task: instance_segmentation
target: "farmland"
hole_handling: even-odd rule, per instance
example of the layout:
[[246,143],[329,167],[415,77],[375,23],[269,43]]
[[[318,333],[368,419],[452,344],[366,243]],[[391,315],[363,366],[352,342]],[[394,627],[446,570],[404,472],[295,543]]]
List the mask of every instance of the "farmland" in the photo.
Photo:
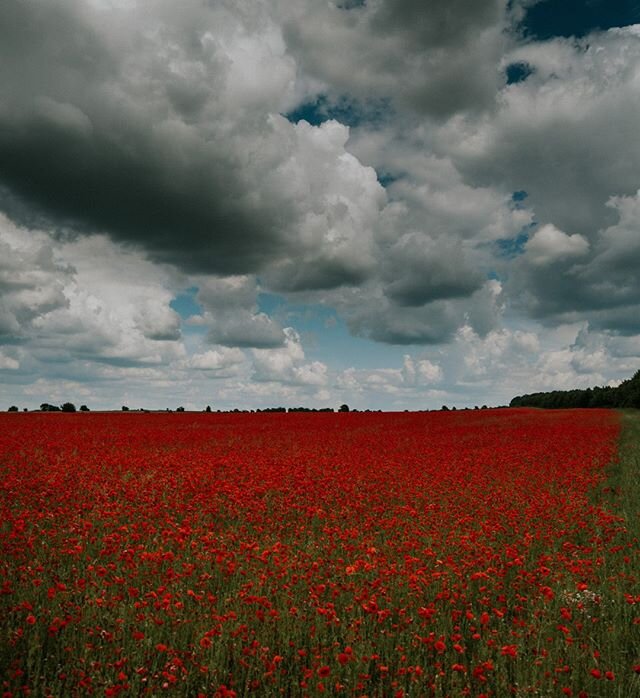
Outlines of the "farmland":
[[[637,492],[637,418],[605,409],[545,411],[514,409],[423,413],[275,414],[0,414],[0,687],[3,696],[321,696],[624,696],[640,695],[640,598],[637,517],[632,488]],[[617,457],[622,422],[626,457]]]

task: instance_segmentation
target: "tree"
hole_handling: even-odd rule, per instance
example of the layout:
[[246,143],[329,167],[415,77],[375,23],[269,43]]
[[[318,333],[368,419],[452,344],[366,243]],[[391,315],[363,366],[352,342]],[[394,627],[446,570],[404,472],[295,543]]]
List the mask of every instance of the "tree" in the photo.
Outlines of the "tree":
[[210,406],[208,404],[205,411],[208,413],[212,413],[210,412],[212,411]]
[[640,408],[640,371],[636,371],[633,377],[622,382],[618,387],[606,386],[596,386],[592,388],[534,393],[514,397],[510,402],[510,407],[532,407],[557,409],[561,408],[614,407],[635,407]]
[[13,405],[8,408],[9,413],[10,412],[16,412],[18,411],[18,407],[14,405]]
[[83,412],[86,412],[90,411],[86,404],[84,404],[80,406],[79,410]]
[[123,405],[121,409],[123,411],[129,411],[129,407],[124,405]]
[[342,404],[339,409],[339,412],[349,412],[350,410],[349,406],[346,404]]
[[640,371],[637,371],[632,378],[622,382],[616,391],[618,399],[617,402],[617,406],[625,407],[640,408]]
[[76,408],[74,404],[69,402],[65,402],[61,407],[61,411],[66,412],[76,412]]
[[175,410],[178,412],[184,412],[185,410],[186,409],[182,406],[180,406]]

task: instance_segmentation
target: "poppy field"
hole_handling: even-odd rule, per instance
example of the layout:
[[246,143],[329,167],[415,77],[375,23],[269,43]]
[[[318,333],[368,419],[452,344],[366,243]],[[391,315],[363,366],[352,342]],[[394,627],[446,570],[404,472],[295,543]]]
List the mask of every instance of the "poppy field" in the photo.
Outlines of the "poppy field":
[[640,570],[637,507],[638,441],[623,436],[638,422],[611,410],[566,410],[501,409],[421,413],[179,413],[0,414],[0,696],[26,696],[307,696],[430,697],[573,696],[584,698],[640,695]]

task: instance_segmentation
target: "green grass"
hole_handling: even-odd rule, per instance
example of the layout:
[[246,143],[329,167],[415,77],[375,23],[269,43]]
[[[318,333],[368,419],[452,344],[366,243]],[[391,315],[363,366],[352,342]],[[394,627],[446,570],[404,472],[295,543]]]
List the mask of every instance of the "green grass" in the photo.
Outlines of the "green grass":
[[621,410],[622,428],[619,445],[619,459],[611,465],[608,475],[607,487],[603,493],[604,501],[618,514],[624,518],[626,527],[629,534],[636,542],[640,541],[640,410]]
[[589,698],[594,696],[628,698],[640,696],[640,676],[629,669],[640,665],[640,410],[620,410],[621,426],[617,458],[609,466],[606,479],[594,493],[593,504],[616,518],[603,525],[600,539],[595,547],[596,558],[600,567],[601,587],[596,590],[601,598],[600,608],[601,622],[592,630],[594,645],[600,649],[600,656],[594,666],[611,666],[616,674],[615,684],[603,685],[599,693],[588,692]]

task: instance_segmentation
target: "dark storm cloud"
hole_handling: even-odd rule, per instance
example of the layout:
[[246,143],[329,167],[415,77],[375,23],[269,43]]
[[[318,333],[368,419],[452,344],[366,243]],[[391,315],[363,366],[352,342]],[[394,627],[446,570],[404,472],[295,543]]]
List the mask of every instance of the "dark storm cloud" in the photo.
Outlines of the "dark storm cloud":
[[416,0],[382,0],[365,4],[348,12],[324,3],[302,3],[286,18],[285,34],[290,50],[309,74],[324,81],[333,88],[360,97],[381,96],[437,118],[444,118],[460,110],[490,106],[499,78],[498,62],[504,38],[503,31],[510,22],[506,0],[462,0],[427,2]]
[[[635,136],[638,108],[635,71],[638,37],[627,32],[579,43],[563,41],[515,46],[506,31],[514,15],[507,0],[382,0],[338,6],[306,0],[245,3],[153,0],[142,5],[61,0],[6,0],[0,6],[0,204],[14,221],[74,239],[96,232],[188,273],[237,279],[226,286],[199,284],[208,340],[229,346],[281,347],[284,329],[257,310],[255,274],[266,289],[317,297],[341,296],[336,304],[354,332],[382,342],[413,344],[445,342],[466,322],[481,335],[495,326],[496,300],[484,288],[493,263],[479,248],[522,229],[507,202],[511,192],[524,189],[539,221],[556,225],[560,234],[511,261],[520,285],[509,284],[528,311],[543,319],[634,304],[637,287],[622,267],[631,252],[612,258],[613,235],[598,244],[598,233],[615,224],[616,212],[605,204],[613,195],[633,195],[640,154]],[[179,340],[177,317],[146,312],[127,319],[151,346]],[[506,66],[530,65],[528,78],[505,86]],[[33,303],[36,314],[65,301],[58,286],[58,292]],[[401,175],[385,192],[373,167]],[[4,328],[20,325],[17,304],[0,316]],[[316,126],[304,122],[305,104],[313,108]],[[366,144],[358,160],[356,142]]]
[[356,286],[363,282],[370,274],[370,267],[361,260],[352,260],[327,257],[308,261],[297,260],[282,264],[280,268],[274,269],[273,273],[266,277],[272,290],[282,292],[311,291],[318,291],[345,286]]
[[589,35],[588,39],[557,39],[543,43],[527,43],[516,48],[505,59],[506,65],[524,62],[535,70],[523,81],[504,86],[493,118],[471,125],[467,147],[457,145],[464,142],[465,123],[451,129],[448,145],[459,157],[454,160],[469,180],[486,185],[527,191],[526,207],[530,206],[541,226],[529,230],[527,243],[508,262],[506,291],[515,306],[548,325],[586,321],[594,328],[627,332],[640,330],[640,317],[635,310],[640,302],[637,272],[640,261],[638,189],[640,166],[640,142],[635,135],[640,114],[640,101],[636,87],[640,70],[640,34],[635,27]]
[[232,315],[228,315],[218,318],[210,332],[208,338],[211,343],[229,347],[270,349],[279,347],[283,345],[285,338],[282,327],[264,314],[252,314],[237,312]]
[[[606,114],[604,103],[602,113],[585,118],[578,112],[571,114],[548,114],[554,122],[537,125],[533,121],[509,124],[497,134],[490,159],[483,163],[482,169],[473,169],[473,177],[486,185],[498,182],[506,176],[526,190],[539,219],[552,221],[562,229],[594,234],[599,228],[612,222],[614,215],[604,206],[612,193],[632,194],[638,186],[637,169],[640,159],[640,148],[631,134],[637,129],[634,112]],[[625,157],[611,159],[610,154],[619,151],[621,143],[625,143],[627,148]],[[616,122],[615,130],[605,123],[613,117]]]
[[179,7],[158,1],[139,9],[100,9],[68,0],[22,2],[10,0],[0,6],[0,86],[0,206],[19,224],[64,234],[105,233],[113,240],[142,249],[155,261],[170,263],[189,273],[230,275],[263,272],[283,289],[305,290],[357,284],[370,273],[370,225],[385,197],[374,173],[345,152],[348,129],[332,120],[315,129],[304,123],[293,125],[277,114],[290,102],[297,70],[266,4],[251,6],[251,11],[224,3],[204,6],[194,0]]
[[266,314],[259,312],[257,301],[258,288],[255,278],[244,276],[233,276],[222,279],[209,278],[201,280],[197,295],[197,300],[205,310],[204,322],[209,328],[207,339],[210,343],[230,347],[253,348],[273,348],[282,346],[285,340],[283,328]]
[[367,337],[378,342],[400,346],[421,345],[434,345],[449,341],[453,336],[458,321],[442,316],[427,320],[415,318],[407,318],[394,313],[391,317],[381,318],[376,324],[362,332],[358,324],[350,323],[349,325],[355,334]]
[[432,0],[426,3],[421,0],[386,0],[379,4],[371,20],[373,28],[381,34],[396,30],[401,31],[410,41],[411,48],[459,47],[463,43],[474,39],[480,31],[500,23],[506,6],[505,0]]
[[490,281],[463,296],[434,299],[419,305],[401,305],[373,289],[360,289],[343,305],[337,305],[353,334],[379,342],[404,346],[438,344],[450,341],[461,326],[469,325],[481,338],[496,327],[500,311],[500,285]]
[[400,306],[418,307],[433,301],[456,298],[466,298],[482,286],[484,280],[480,272],[465,261],[464,256],[459,247],[453,241],[446,239],[433,240],[424,236],[406,235],[388,251],[383,262],[383,275],[388,281],[385,287],[386,296]]
[[589,326],[594,330],[609,331],[620,337],[632,337],[637,338],[640,333],[640,303],[635,303],[630,305],[594,312],[589,315]]
[[[0,8],[0,48],[3,104],[31,98],[35,94],[47,94],[49,90],[76,91],[80,85],[90,80],[103,81],[117,74],[117,63],[97,32],[85,22],[82,4],[70,0],[58,0],[48,3],[41,0],[4,0]],[[51,84],[51,78],[55,78],[55,84]]]
[[590,247],[585,237],[575,234],[571,236],[549,226],[539,229],[526,244],[524,254],[514,262],[508,287],[516,300],[535,317],[548,322],[588,320],[592,327],[617,331],[627,334],[640,331],[640,314],[636,311],[640,303],[640,281],[637,271],[640,265],[640,192],[634,196],[613,198],[609,203],[611,214],[618,219],[615,224],[600,231]]
[[[435,300],[451,298],[467,297],[478,288],[482,277],[478,274],[467,278],[452,273],[448,274],[440,265],[434,265],[434,274],[429,274],[428,270],[422,269],[417,273],[409,273],[401,279],[390,283],[385,289],[386,295],[400,306],[409,306],[416,307]],[[426,271],[428,276],[422,276]]]
[[145,132],[130,133],[126,143],[111,133],[80,134],[59,123],[49,114],[41,113],[15,123],[4,118],[0,123],[0,176],[15,195],[39,210],[41,220],[50,220],[52,227],[68,230],[109,232],[115,240],[142,244],[156,260],[170,262],[190,271],[228,272],[232,273],[254,271],[278,250],[273,221],[268,222],[268,213],[259,225],[259,211],[247,211],[242,194],[232,186],[234,166],[217,158],[214,165],[202,155],[206,143],[194,144],[188,167],[182,169],[178,161],[166,162],[162,139],[158,143]]
[[[635,87],[640,63],[640,33],[630,30],[617,30],[580,40],[556,40],[545,43],[524,45],[513,52],[513,62],[526,62],[534,72],[527,80],[510,85],[502,91],[496,117],[473,129],[474,146],[456,162],[465,175],[476,183],[525,190],[528,195],[527,204],[534,208],[538,221],[552,223],[565,231],[577,232],[591,238],[602,228],[612,224],[616,220],[611,208],[605,205],[611,196],[633,195],[637,191],[640,162],[640,141],[637,137],[637,125],[640,115],[640,94]],[[461,135],[459,131],[453,129],[451,146],[455,151]]]
[[[69,231],[108,232],[114,239],[142,245],[158,260],[169,261],[189,271],[254,271],[281,250],[280,225],[286,212],[282,202],[272,206],[268,200],[254,203],[236,153],[219,134],[196,128],[170,110],[173,104],[182,113],[195,111],[209,96],[198,91],[199,85],[184,84],[168,75],[166,66],[153,66],[141,78],[134,73],[146,65],[127,66],[91,27],[76,3],[6,0],[0,7],[0,67],[2,103],[0,110],[0,179],[10,197],[5,206],[19,222],[48,221],[50,227]],[[141,45],[137,50],[144,54],[144,38],[136,37]],[[152,44],[147,51],[160,49]]]

